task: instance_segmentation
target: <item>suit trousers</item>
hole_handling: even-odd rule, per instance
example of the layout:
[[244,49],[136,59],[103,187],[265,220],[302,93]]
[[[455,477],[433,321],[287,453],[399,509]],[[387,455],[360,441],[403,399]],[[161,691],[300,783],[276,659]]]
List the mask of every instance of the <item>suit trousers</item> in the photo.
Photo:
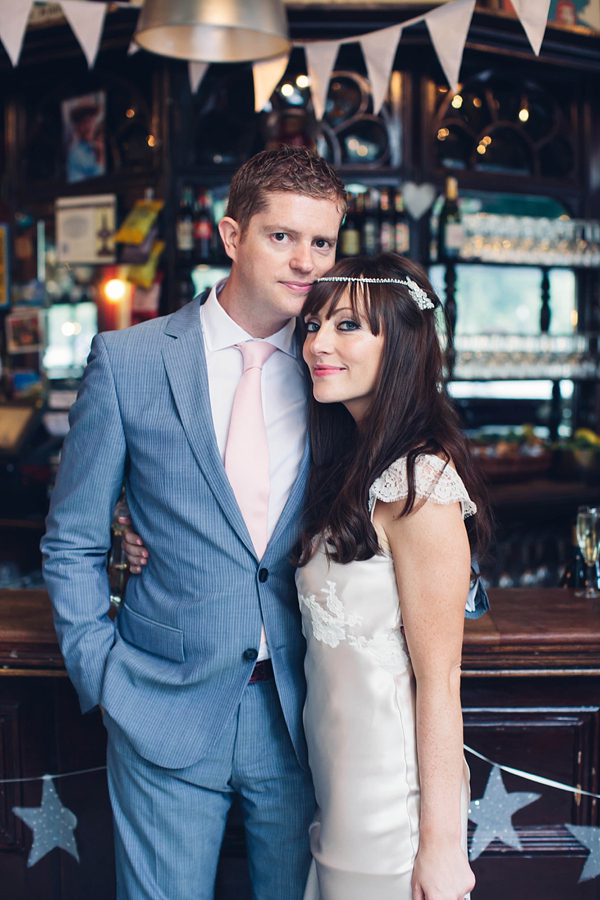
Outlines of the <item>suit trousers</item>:
[[117,900],[213,900],[219,854],[228,814],[235,792],[239,795],[244,820],[253,900],[302,900],[310,863],[308,829],[316,808],[311,776],[300,767],[285,723],[274,680],[248,684],[234,718],[227,723],[205,757],[191,766],[180,769],[161,768],[138,755],[119,726],[105,713],[105,722],[108,732],[108,780],[114,820],[117,879]]

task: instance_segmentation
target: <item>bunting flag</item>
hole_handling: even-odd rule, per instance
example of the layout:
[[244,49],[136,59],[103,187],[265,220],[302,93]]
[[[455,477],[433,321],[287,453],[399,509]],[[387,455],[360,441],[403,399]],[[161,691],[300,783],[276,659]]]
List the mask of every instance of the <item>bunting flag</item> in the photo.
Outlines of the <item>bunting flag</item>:
[[14,67],[18,64],[31,7],[33,0],[10,0],[10,2],[3,6],[0,16],[0,38]]
[[85,0],[60,0],[61,7],[86,57],[89,68],[93,67],[98,51],[102,34],[107,7],[107,4]]
[[127,55],[132,55],[136,53],[141,50],[141,48],[139,44],[133,39],[132,39],[128,48]]
[[513,6],[522,24],[534,53],[539,56],[540,50],[546,27],[549,9],[551,0],[512,0]]
[[196,93],[205,75],[209,65],[208,63],[195,61],[188,61],[188,73],[191,92],[193,96]]
[[317,120],[321,120],[324,114],[328,88],[331,75],[342,41],[319,41],[304,44],[307,72],[311,82],[311,91],[315,115]]
[[402,25],[397,25],[364,35],[359,38],[372,91],[373,107],[374,114],[378,114],[386,96],[388,89],[397,48],[402,32]]
[[459,76],[465,44],[475,5],[475,0],[453,0],[430,12],[424,17],[433,44],[445,75],[452,90],[456,92],[458,88]]
[[285,72],[287,68],[289,60],[289,54],[285,54],[284,56],[269,60],[253,63],[253,70],[254,94],[254,108],[255,112],[259,112],[264,108]]

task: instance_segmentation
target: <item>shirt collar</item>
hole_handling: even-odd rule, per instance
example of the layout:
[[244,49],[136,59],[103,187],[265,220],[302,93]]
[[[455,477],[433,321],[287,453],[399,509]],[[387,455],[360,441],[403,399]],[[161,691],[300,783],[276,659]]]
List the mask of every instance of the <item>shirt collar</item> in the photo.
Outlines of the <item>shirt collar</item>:
[[[201,318],[207,350],[216,351],[228,348],[238,343],[254,339],[228,315],[219,302],[218,295],[226,283],[226,279],[222,279],[212,288],[206,301],[200,308]],[[297,348],[294,339],[296,320],[291,318],[281,330],[263,339],[283,352],[295,358],[297,357]]]

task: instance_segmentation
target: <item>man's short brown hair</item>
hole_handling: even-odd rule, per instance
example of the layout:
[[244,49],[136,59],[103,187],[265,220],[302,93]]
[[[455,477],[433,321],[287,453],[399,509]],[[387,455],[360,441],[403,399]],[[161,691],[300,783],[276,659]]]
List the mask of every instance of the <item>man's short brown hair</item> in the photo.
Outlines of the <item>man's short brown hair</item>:
[[347,196],[344,184],[336,172],[324,159],[307,149],[283,146],[278,149],[260,152],[248,160],[234,176],[231,183],[226,214],[237,222],[243,234],[253,216],[266,208],[269,193],[284,192],[307,196],[317,199],[328,199],[336,202],[343,217],[347,208]]

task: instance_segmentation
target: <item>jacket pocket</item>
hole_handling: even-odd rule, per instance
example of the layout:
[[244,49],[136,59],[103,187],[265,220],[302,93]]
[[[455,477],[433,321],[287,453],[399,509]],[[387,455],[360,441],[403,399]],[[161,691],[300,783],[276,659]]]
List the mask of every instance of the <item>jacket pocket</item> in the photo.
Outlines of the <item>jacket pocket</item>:
[[179,629],[155,621],[133,610],[125,603],[119,613],[118,618],[118,629],[121,636],[124,640],[149,653],[177,662],[185,662],[183,632]]

